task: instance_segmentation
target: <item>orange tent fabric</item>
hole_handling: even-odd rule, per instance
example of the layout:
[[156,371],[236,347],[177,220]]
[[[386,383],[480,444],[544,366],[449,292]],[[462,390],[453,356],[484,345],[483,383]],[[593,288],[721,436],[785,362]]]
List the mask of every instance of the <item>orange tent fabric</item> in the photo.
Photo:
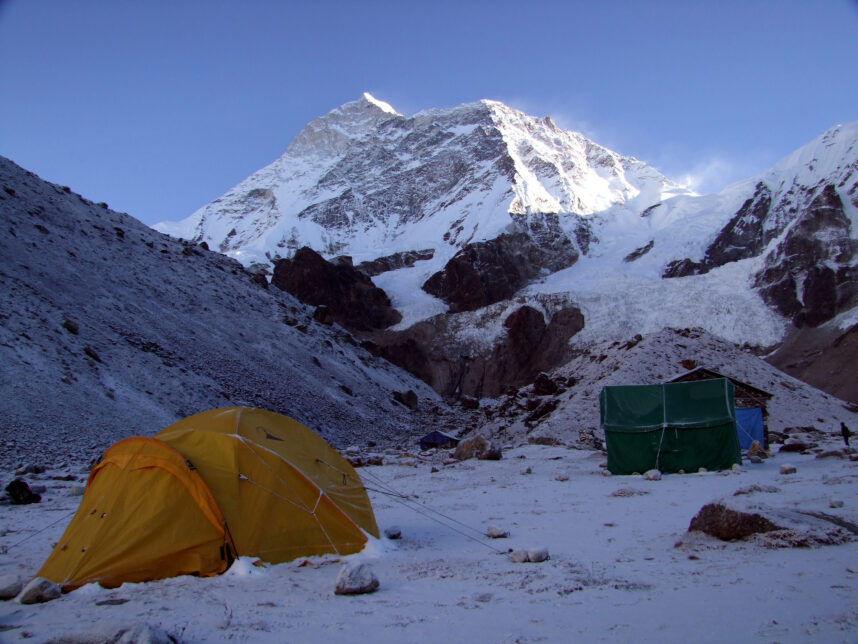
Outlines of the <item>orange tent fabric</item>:
[[184,574],[212,575],[225,571],[229,564],[234,547],[225,528],[225,522],[216,502],[203,480],[180,453],[164,443],[151,438],[133,437],[118,442],[106,451],[101,462],[92,469],[79,509],[38,574],[57,583],[66,591],[94,581],[108,587],[124,583],[164,578]]

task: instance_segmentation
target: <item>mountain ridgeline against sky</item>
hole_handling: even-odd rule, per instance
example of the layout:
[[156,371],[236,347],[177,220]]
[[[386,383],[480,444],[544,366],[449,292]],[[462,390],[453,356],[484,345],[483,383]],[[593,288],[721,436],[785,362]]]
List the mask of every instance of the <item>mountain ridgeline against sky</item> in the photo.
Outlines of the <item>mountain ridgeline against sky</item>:
[[643,162],[611,152],[579,134],[558,128],[550,118],[536,119],[495,101],[482,101],[447,109],[426,110],[408,118],[397,113],[389,106],[366,94],[358,101],[341,106],[306,126],[292,141],[282,156],[179,224],[158,224],[157,229],[185,238],[198,240],[246,262],[287,256],[305,244],[329,256],[346,253],[365,260],[423,244],[448,257],[469,242],[491,239],[515,226],[526,227],[531,214],[562,213],[593,214],[616,204],[640,203],[645,207],[668,195],[687,192]]

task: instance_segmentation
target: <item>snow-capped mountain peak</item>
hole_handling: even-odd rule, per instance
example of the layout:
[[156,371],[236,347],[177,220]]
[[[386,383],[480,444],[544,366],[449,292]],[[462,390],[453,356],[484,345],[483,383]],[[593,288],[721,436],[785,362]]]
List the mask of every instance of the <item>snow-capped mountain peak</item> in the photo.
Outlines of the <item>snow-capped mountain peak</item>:
[[[247,263],[291,255],[297,247],[307,245],[329,256],[346,253],[361,259],[420,248],[433,248],[439,259],[448,258],[467,243],[491,239],[536,214],[589,215],[620,204],[644,208],[670,195],[689,192],[644,163],[603,148],[577,132],[562,130],[549,118],[536,118],[496,101],[483,100],[450,108],[424,110],[409,118],[397,113],[391,106],[366,93],[356,101],[342,105],[308,124],[287,147],[284,155],[184,221],[156,225],[157,229],[182,238],[199,240]],[[574,216],[558,223],[567,231],[578,224]]]
[[374,130],[380,123],[393,117],[404,118],[388,104],[375,98],[368,93],[364,93],[358,100],[346,103],[332,110],[327,114],[310,122],[293,140],[287,148],[286,155],[293,159],[304,157],[335,157],[345,152],[351,144]]
[[396,116],[401,116],[391,105],[374,97],[368,92],[364,92],[362,95],[361,100],[365,101],[381,109],[381,110]]

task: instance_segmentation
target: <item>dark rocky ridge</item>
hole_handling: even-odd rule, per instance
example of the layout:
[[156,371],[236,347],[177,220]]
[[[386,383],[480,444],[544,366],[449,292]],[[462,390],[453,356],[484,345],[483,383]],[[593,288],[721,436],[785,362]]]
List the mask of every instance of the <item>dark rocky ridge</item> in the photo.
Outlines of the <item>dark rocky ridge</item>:
[[[272,284],[290,293],[303,302],[319,306],[316,318],[325,322],[328,317],[366,340],[364,344],[371,352],[408,371],[447,398],[496,396],[510,386],[529,384],[540,372],[559,365],[568,352],[567,341],[585,326],[583,315],[575,306],[558,310],[547,323],[543,313],[529,306],[522,306],[508,316],[504,323],[504,333],[490,351],[473,352],[471,347],[456,339],[449,316],[441,315],[415,325],[403,331],[384,331],[386,327],[398,321],[398,315],[381,289],[376,288],[367,276],[352,266],[349,258],[341,257],[330,263],[309,248],[298,250],[293,259],[276,262]],[[496,266],[482,276],[487,279],[494,277],[505,280],[503,266]],[[490,289],[497,293],[497,285],[489,284]]]
[[391,255],[380,257],[370,261],[365,261],[358,264],[356,268],[368,276],[372,277],[389,271],[396,270],[406,267],[413,267],[415,262],[428,260],[433,258],[435,253],[434,249],[428,249],[395,253]]
[[689,259],[677,260],[668,264],[663,274],[665,278],[681,277],[706,273],[715,268],[727,263],[760,255],[768,242],[776,235],[774,231],[764,235],[764,224],[771,210],[772,200],[771,190],[761,181],[756,187],[754,195],[745,201],[743,205],[719,233],[707,249],[702,262],[695,262]]
[[304,303],[327,307],[334,321],[351,330],[362,331],[385,328],[401,321],[401,314],[391,307],[390,301],[384,291],[375,286],[367,275],[343,262],[335,264],[327,261],[312,249],[304,247],[298,250],[293,258],[279,260],[275,265],[271,283],[294,296]]
[[423,290],[445,301],[450,307],[450,313],[475,310],[511,297],[530,280],[538,276],[543,270],[551,272],[570,266],[577,261],[579,254],[572,242],[562,234],[551,236],[551,246],[542,245],[530,234],[523,232],[502,235],[492,240],[468,244],[447,263],[443,270],[431,276],[422,286]]
[[765,300],[781,314],[792,319],[793,324],[798,327],[816,327],[858,303],[858,240],[851,238],[851,223],[844,211],[843,204],[834,186],[829,183],[799,216],[784,238],[766,257],[766,268],[756,276],[755,285]]
[[569,356],[568,340],[584,327],[584,317],[578,308],[568,307],[555,312],[547,322],[543,313],[525,304],[508,315],[503,324],[504,332],[489,351],[475,351],[465,343],[457,339],[448,316],[437,316],[399,332],[376,333],[372,337],[372,342],[365,345],[374,353],[405,369],[425,382],[446,398],[472,397],[477,398],[498,396],[510,387],[519,387],[532,383],[541,372],[557,367]]
[[[835,185],[828,183],[815,190],[803,189],[804,197],[811,201],[804,207],[798,207],[785,198],[773,207],[772,191],[761,181],[755,192],[714,239],[700,262],[686,258],[669,262],[662,277],[673,278],[702,274],[727,263],[765,254],[765,268],[754,277],[754,285],[769,305],[799,328],[818,326],[858,303],[858,241],[852,238],[851,224]],[[785,232],[785,236],[774,246],[770,245]]]

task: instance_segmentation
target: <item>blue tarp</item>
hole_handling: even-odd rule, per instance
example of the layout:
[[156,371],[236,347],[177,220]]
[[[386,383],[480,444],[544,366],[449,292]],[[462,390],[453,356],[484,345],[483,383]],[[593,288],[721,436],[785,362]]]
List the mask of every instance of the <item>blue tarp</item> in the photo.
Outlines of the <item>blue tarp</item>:
[[763,420],[762,408],[751,408],[743,409],[737,408],[735,410],[737,430],[738,437],[741,449],[745,450],[749,448],[754,440],[758,441],[762,447],[765,445],[764,439]]

